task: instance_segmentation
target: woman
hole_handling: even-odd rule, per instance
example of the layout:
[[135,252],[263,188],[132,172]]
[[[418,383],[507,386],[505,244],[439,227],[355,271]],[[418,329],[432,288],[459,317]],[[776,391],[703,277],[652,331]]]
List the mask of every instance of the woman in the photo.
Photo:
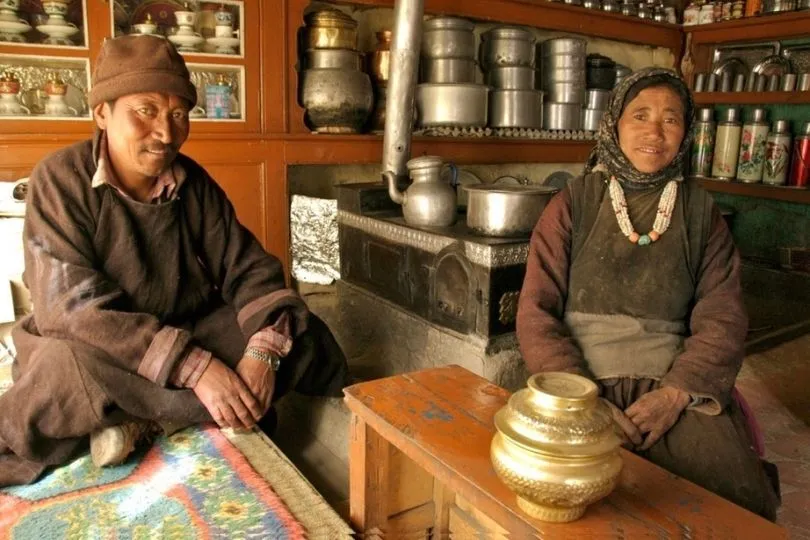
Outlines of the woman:
[[627,445],[651,461],[773,521],[778,499],[746,432],[745,421],[731,394],[742,361],[747,319],[741,293],[739,256],[719,211],[705,191],[682,178],[688,156],[693,105],[689,90],[673,71],[649,67],[631,74],[615,89],[601,125],[598,143],[583,176],[573,181],[550,202],[534,230],[518,312],[517,331],[522,353],[530,372],[561,370],[577,372],[598,381]]

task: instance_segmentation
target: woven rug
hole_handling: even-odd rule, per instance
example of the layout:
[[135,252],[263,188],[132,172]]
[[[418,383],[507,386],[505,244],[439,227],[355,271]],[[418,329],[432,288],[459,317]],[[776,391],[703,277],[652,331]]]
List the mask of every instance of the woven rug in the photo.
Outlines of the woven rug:
[[304,528],[266,481],[218,428],[212,426],[188,428],[169,437],[161,437],[147,450],[133,456],[122,466],[99,469],[94,466],[88,454],[52,471],[35,484],[0,489],[0,538],[29,539],[70,538],[109,538],[128,539],[151,538],[254,538],[291,539],[308,537]]

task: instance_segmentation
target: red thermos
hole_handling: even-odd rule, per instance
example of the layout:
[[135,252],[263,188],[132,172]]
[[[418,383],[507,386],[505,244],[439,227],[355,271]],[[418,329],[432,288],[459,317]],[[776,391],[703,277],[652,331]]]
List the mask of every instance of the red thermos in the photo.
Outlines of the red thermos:
[[795,139],[790,173],[788,181],[788,185],[795,187],[801,187],[806,188],[810,187],[810,122],[805,122],[801,131]]

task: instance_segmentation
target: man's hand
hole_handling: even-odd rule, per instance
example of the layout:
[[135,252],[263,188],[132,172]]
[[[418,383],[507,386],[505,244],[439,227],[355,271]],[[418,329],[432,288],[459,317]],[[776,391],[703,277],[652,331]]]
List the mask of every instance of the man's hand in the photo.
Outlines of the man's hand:
[[218,425],[223,428],[228,427],[236,429],[251,429],[262,416],[264,411],[237,374],[216,358],[212,358],[208,366],[202,374],[193,390],[198,398],[206,408]]
[[689,394],[679,389],[671,387],[662,387],[644,395],[625,410],[625,414],[635,425],[641,433],[647,433],[644,443],[637,449],[641,451],[647,450],[661,438],[677,421],[681,413],[688,405],[690,401]]
[[640,445],[643,441],[641,433],[634,423],[626,416],[624,412],[611,402],[603,398],[603,402],[606,403],[612,415],[614,423],[621,429],[616,431],[622,440],[622,446],[629,448]]
[[237,365],[236,372],[257,401],[262,412],[262,417],[269,410],[275,386],[275,373],[269,364],[260,360],[248,356],[244,356]]

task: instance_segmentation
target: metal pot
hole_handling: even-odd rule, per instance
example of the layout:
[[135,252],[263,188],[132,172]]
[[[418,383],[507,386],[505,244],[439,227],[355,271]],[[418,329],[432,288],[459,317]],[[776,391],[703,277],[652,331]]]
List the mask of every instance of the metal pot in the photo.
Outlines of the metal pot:
[[542,42],[541,47],[543,56],[562,54],[581,56],[585,56],[586,52],[586,40],[577,38],[554,38]]
[[306,119],[315,132],[335,133],[356,133],[362,131],[373,107],[373,92],[369,76],[364,72],[338,69],[308,69],[301,74],[301,102],[306,111]]
[[486,80],[487,84],[497,89],[522,90],[531,90],[535,88],[535,69],[525,66],[499,66],[491,68],[487,73]]
[[418,115],[418,124],[424,127],[437,127],[441,126],[460,127],[485,127],[487,122],[488,98],[489,86],[474,84],[442,84],[426,83],[417,85],[415,98]]
[[473,184],[461,186],[468,194],[467,217],[467,226],[479,234],[489,236],[514,237],[527,236],[531,233],[547,203],[559,189],[551,186],[493,185],[478,185]]
[[357,49],[357,22],[348,15],[335,9],[325,9],[308,14],[305,18],[307,25],[305,29],[305,47],[309,49],[327,48],[338,49]]
[[546,93],[547,102],[582,104],[585,100],[585,83],[549,83],[543,82],[543,88]]
[[593,54],[587,56],[587,68],[586,83],[588,88],[593,88],[611,90],[615,85],[616,78],[615,63],[612,59],[598,54]]
[[598,131],[601,121],[601,119],[605,111],[601,109],[586,108],[582,110],[582,129],[588,131]]
[[535,40],[531,32],[519,28],[507,27],[491,29],[482,35],[480,62],[483,68],[488,71],[491,67],[500,66],[524,66],[533,67],[535,58]]
[[489,96],[489,126],[499,128],[517,128],[542,129],[543,97],[543,92],[534,90],[492,90]]
[[424,83],[474,83],[476,76],[476,64],[474,59],[468,58],[440,58],[422,57],[420,61],[421,78]]
[[556,83],[574,83],[584,85],[586,81],[586,75],[585,71],[579,68],[568,68],[546,69],[545,64],[542,73],[543,80],[545,85],[548,85]]
[[543,70],[553,71],[559,69],[576,69],[584,72],[586,65],[586,59],[585,55],[560,54],[543,55],[541,62]]
[[582,108],[581,104],[575,103],[562,103],[548,102],[544,103],[543,110],[544,119],[543,124],[545,129],[554,130],[577,130],[581,129],[582,113]]
[[362,68],[362,58],[361,53],[353,50],[345,49],[310,49],[305,52],[305,69],[342,69],[360,71]]
[[597,109],[602,110],[607,109],[610,97],[610,91],[601,89],[588,89],[586,93],[586,98],[585,107],[589,109]]
[[435,17],[428,20],[423,24],[421,56],[431,58],[475,58],[475,37],[473,33],[474,24],[468,20],[454,17]]

